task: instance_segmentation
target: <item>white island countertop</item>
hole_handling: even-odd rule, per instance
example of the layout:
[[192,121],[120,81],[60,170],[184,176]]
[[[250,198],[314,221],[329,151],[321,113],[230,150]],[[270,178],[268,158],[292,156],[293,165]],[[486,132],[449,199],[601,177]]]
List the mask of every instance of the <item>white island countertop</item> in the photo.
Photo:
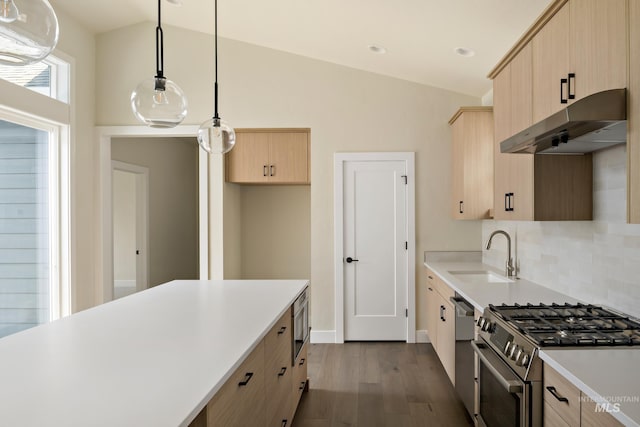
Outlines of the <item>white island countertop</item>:
[[307,285],[308,281],[266,280],[265,281],[175,281],[81,312],[60,320],[0,339],[0,426],[70,426],[163,426],[172,427],[188,425],[288,308]]
[[[640,426],[640,348],[608,348],[564,348],[542,349],[539,354],[541,359],[560,373],[585,394],[598,403],[608,402],[612,410],[611,415],[627,426]],[[505,273],[480,262],[455,262],[427,261],[423,264],[429,268],[477,309],[481,312],[490,304],[496,305],[500,304],[575,303],[579,300],[535,283],[522,279],[509,283],[496,283],[486,284],[465,282],[458,279],[451,271],[492,271],[504,277]],[[619,410],[616,409],[615,403],[619,403]]]

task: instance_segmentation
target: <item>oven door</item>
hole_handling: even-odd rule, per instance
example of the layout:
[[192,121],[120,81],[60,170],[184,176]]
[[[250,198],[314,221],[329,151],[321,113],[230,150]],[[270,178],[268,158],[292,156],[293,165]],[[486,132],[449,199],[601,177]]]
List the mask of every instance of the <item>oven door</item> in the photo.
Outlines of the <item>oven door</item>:
[[498,355],[484,341],[472,341],[472,346],[478,357],[478,392],[476,396],[476,403],[478,411],[477,417],[479,426],[494,427],[531,427],[530,408],[528,402],[530,398],[530,385],[520,379]]

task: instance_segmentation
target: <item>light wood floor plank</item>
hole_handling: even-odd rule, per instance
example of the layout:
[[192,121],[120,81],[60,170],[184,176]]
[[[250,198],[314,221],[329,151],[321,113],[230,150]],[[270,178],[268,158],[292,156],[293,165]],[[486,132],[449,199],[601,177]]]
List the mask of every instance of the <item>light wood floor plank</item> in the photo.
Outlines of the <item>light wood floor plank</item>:
[[364,343],[326,344],[311,344],[308,351],[308,373],[310,380],[310,391],[304,394],[294,420],[293,427],[421,427],[425,426],[468,427],[473,425],[430,344],[419,344],[368,342]]

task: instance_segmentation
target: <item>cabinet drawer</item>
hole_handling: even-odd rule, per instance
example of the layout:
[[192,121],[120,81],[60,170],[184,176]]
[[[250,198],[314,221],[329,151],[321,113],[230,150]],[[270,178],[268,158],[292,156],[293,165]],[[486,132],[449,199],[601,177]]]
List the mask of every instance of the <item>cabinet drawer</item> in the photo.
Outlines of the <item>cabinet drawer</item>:
[[449,298],[455,296],[455,291],[444,282],[440,277],[436,275],[431,272],[430,275],[434,278],[432,283],[435,289],[445,300],[449,301]]
[[543,379],[545,405],[547,404],[554,409],[558,416],[560,416],[565,422],[571,426],[580,426],[580,391],[559,373],[547,365],[544,365],[544,381]]
[[610,413],[606,412],[607,409],[612,410],[616,409],[613,405],[609,405],[609,407],[597,407],[595,402],[594,402],[586,396],[582,394],[583,398],[581,412],[581,427],[617,427],[623,425],[613,417]]
[[265,413],[264,343],[261,342],[227,381],[207,405],[207,426],[212,427],[216,426],[225,427],[244,427],[248,425],[264,425]]
[[293,380],[292,384],[293,400],[292,415],[295,414],[299,401],[306,387],[307,375],[307,349],[309,344],[307,342],[303,347],[293,368]]
[[293,404],[292,395],[292,390],[293,370],[290,361],[287,366],[282,368],[276,372],[266,372],[266,409],[268,424],[269,427],[277,427],[290,426],[292,421],[291,417],[292,413],[291,409]]
[[267,364],[273,361],[274,357],[286,352],[288,352],[289,364],[290,365],[292,338],[292,320],[291,309],[289,308],[281,317],[267,334],[265,338],[265,352]]

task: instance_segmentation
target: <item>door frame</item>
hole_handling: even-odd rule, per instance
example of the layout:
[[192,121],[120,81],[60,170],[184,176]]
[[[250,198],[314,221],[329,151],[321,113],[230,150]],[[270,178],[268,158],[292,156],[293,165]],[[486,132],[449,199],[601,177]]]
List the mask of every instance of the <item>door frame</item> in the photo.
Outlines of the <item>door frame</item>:
[[344,343],[344,242],[344,223],[343,219],[344,203],[344,164],[349,161],[404,161],[406,165],[407,177],[407,237],[408,241],[407,258],[407,293],[406,307],[408,307],[406,343],[415,343],[416,326],[415,301],[415,169],[415,152],[358,152],[356,153],[334,153],[334,246],[335,320],[335,343]]
[[[101,249],[96,255],[95,282],[95,301],[96,305],[113,300],[113,238],[111,156],[112,138],[162,138],[187,137],[195,139],[199,125],[183,125],[168,129],[159,129],[137,126],[96,126],[96,137],[99,147],[98,152],[99,176],[97,184],[99,206],[98,213],[100,226],[96,237]],[[221,204],[224,167],[224,156],[211,155],[198,148],[199,226],[199,280],[219,279],[222,273],[222,225],[214,226],[222,214]],[[210,185],[210,179],[216,179],[219,188]],[[210,213],[213,218],[209,218]]]
[[131,173],[135,175],[136,198],[135,220],[136,224],[136,250],[141,252],[141,256],[136,256],[136,293],[148,287],[149,243],[148,239],[149,221],[149,169],[146,167],[115,160],[111,160],[112,172],[119,171]]

